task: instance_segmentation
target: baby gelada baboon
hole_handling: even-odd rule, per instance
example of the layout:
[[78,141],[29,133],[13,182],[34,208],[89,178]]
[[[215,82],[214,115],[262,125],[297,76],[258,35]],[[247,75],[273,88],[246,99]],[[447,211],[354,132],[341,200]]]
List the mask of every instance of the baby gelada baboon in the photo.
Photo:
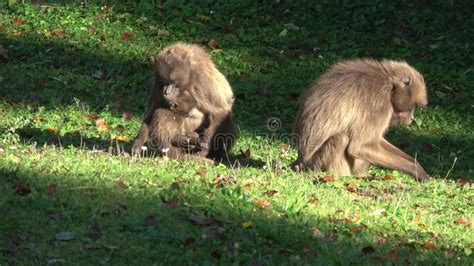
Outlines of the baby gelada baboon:
[[292,164],[295,169],[308,168],[314,170],[321,170],[340,175],[353,175],[364,176],[370,164],[374,164],[407,173],[417,180],[423,180],[429,177],[420,164],[413,158],[389,143],[383,136],[389,127],[401,124],[410,124],[416,106],[427,106],[427,94],[424,80],[421,74],[405,62],[401,61],[361,59],[345,61],[332,66],[329,71],[316,80],[304,95],[294,124],[293,131],[299,137],[298,144],[298,159]]
[[[233,92],[226,78],[214,65],[208,53],[198,45],[191,44],[177,43],[166,48],[160,53],[151,88],[147,114],[143,122],[138,135],[132,147],[132,153],[137,153],[145,142],[150,137],[158,152],[165,151],[169,157],[176,158],[181,157],[189,152],[196,155],[219,160],[225,158],[235,142],[237,135],[237,131],[232,118]],[[193,149],[189,149],[190,142]]]

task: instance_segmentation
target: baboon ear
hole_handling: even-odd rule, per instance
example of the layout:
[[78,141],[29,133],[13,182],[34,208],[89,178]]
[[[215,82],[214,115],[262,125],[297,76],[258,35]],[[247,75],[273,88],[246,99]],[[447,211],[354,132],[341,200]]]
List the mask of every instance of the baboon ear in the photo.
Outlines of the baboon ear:
[[410,86],[412,81],[411,77],[405,77],[402,81],[403,86],[406,87]]

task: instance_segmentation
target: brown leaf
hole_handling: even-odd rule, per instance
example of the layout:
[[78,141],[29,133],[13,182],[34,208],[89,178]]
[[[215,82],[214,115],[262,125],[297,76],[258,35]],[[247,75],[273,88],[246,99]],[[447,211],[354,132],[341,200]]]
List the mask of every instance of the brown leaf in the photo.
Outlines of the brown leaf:
[[31,191],[29,185],[23,182],[17,182],[15,185],[15,193],[19,195],[26,195],[30,193]]
[[432,249],[436,248],[436,246],[433,242],[429,241],[425,243],[421,246],[423,249]]
[[356,226],[354,226],[351,228],[351,232],[355,234],[356,233],[357,233],[361,230],[360,227]]
[[118,189],[126,189],[129,187],[123,182],[125,181],[120,180],[116,182],[115,187]]
[[330,241],[332,241],[336,239],[337,237],[337,232],[335,231],[331,231],[330,233],[326,235],[325,240]]
[[324,183],[333,182],[335,181],[335,177],[330,175],[328,175],[324,176],[325,177],[319,179],[319,181]]
[[457,221],[456,219],[454,223],[457,224],[463,225],[467,227],[469,227],[471,224],[470,220],[468,220],[468,219],[464,217],[461,217],[457,219]]
[[424,143],[421,144],[421,151],[424,153],[431,153],[433,149],[433,146],[429,143],[424,142]]
[[356,180],[352,180],[351,182],[350,180],[350,183],[346,185],[346,189],[350,192],[354,193],[357,192],[357,182]]
[[198,171],[198,175],[202,177],[205,177],[206,173],[206,169],[201,167]]
[[254,198],[254,204],[258,207],[263,208],[261,209],[266,209],[270,207],[271,206],[270,202],[264,199]]
[[413,218],[413,222],[418,223],[420,221],[421,217],[420,215],[415,215]]
[[465,185],[470,185],[471,183],[471,181],[463,178],[462,178],[457,181],[458,187],[459,185],[462,189]]
[[290,100],[295,100],[299,98],[300,97],[300,93],[288,93],[287,95],[287,99]]
[[178,198],[174,197],[173,198],[167,201],[164,201],[165,205],[170,208],[175,208],[177,207],[179,202]]
[[236,95],[236,99],[241,100],[245,100],[246,98],[246,94],[244,93],[237,93]]
[[134,115],[130,112],[125,112],[122,114],[122,118],[125,120],[131,120],[133,116]]
[[46,190],[47,194],[52,194],[57,192],[58,190],[58,186],[55,184],[51,184],[47,186]]
[[51,32],[56,36],[61,37],[65,35],[63,34],[65,34],[63,30],[57,29],[55,29]]
[[17,17],[13,20],[12,25],[15,26],[19,26],[23,24],[24,23],[24,19],[23,21],[22,17]]
[[101,229],[99,225],[97,224],[92,224],[89,229],[89,234],[94,237],[99,237],[101,234]]
[[312,230],[312,237],[315,239],[322,240],[326,238],[324,237],[326,237],[324,233],[317,228],[315,226]]
[[8,59],[8,56],[6,48],[5,50],[4,48],[1,44],[0,47],[0,55],[3,59],[7,60],[5,59]]
[[316,205],[320,203],[320,200],[319,199],[315,197],[311,197],[309,201],[310,204]]
[[106,17],[107,15],[107,13],[105,12],[100,12],[96,14],[95,17],[97,19],[101,19]]
[[145,224],[148,225],[155,225],[156,223],[156,221],[154,215],[150,215],[146,217],[145,220]]
[[389,253],[384,256],[385,258],[386,259],[393,263],[395,263],[397,260],[397,256],[398,256],[396,251],[395,250],[391,250]]
[[243,158],[248,159],[250,158],[251,154],[249,147],[246,151],[240,150],[240,153]]
[[240,77],[239,75],[239,80],[240,82],[244,82],[248,80],[249,78],[249,77],[245,75],[241,75]]
[[396,179],[396,177],[392,175],[385,175],[383,178],[383,180],[392,180]]
[[87,115],[88,119],[95,120],[99,117],[98,116],[96,113],[90,113]]
[[271,189],[273,190],[269,190],[263,193],[263,195],[269,196],[269,197],[274,195],[278,193],[278,191],[276,190]]
[[123,32],[121,37],[122,39],[122,40],[126,41],[130,41],[130,38],[131,36],[129,32]]
[[216,40],[214,39],[210,39],[207,44],[213,49],[217,49],[218,48],[218,44]]
[[184,245],[184,246],[192,248],[194,248],[196,244],[196,240],[194,238],[190,237],[186,239],[185,238]]
[[364,255],[366,255],[374,253],[376,250],[371,246],[367,246],[363,248],[362,247],[362,251]]
[[222,186],[228,184],[230,181],[228,177],[223,175],[218,174],[214,179],[214,182],[213,182],[215,186]]

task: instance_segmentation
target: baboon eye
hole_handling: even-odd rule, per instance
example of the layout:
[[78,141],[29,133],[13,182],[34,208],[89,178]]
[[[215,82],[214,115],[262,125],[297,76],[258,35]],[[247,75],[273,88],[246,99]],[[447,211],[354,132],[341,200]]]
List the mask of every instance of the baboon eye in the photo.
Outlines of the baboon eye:
[[407,77],[403,79],[402,82],[404,85],[405,86],[409,86],[411,83],[411,78],[409,77]]

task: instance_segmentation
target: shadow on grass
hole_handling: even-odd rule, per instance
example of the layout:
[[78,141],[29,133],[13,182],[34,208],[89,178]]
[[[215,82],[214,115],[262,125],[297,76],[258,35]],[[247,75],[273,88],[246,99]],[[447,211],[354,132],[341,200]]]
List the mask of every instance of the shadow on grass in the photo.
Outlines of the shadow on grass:
[[[0,256],[0,261],[10,264],[43,264],[54,259],[65,259],[67,264],[102,263],[112,264],[187,263],[219,263],[223,264],[236,263],[259,265],[308,262],[328,265],[361,263],[434,264],[455,263],[459,265],[470,261],[464,256],[458,257],[454,251],[447,249],[420,248],[420,244],[408,241],[421,232],[407,230],[396,236],[385,236],[383,231],[372,231],[371,227],[354,221],[347,217],[318,217],[308,212],[288,213],[280,207],[257,208],[241,188],[214,187],[211,182],[207,189],[193,191],[192,180],[177,179],[167,187],[163,181],[158,187],[147,190],[139,189],[140,185],[136,184],[131,187],[113,180],[103,180],[98,176],[98,181],[78,175],[57,177],[53,174],[36,173],[21,166],[16,170],[0,169],[0,177],[4,182],[1,187],[0,215],[0,243],[4,249]],[[23,191],[25,195],[15,194],[15,185],[22,181],[30,185],[31,191]],[[74,232],[75,236],[68,241],[57,240],[57,233]],[[57,190],[48,191],[47,182],[56,182]],[[94,173],[86,171],[85,175]],[[193,182],[209,182],[204,180]]]

